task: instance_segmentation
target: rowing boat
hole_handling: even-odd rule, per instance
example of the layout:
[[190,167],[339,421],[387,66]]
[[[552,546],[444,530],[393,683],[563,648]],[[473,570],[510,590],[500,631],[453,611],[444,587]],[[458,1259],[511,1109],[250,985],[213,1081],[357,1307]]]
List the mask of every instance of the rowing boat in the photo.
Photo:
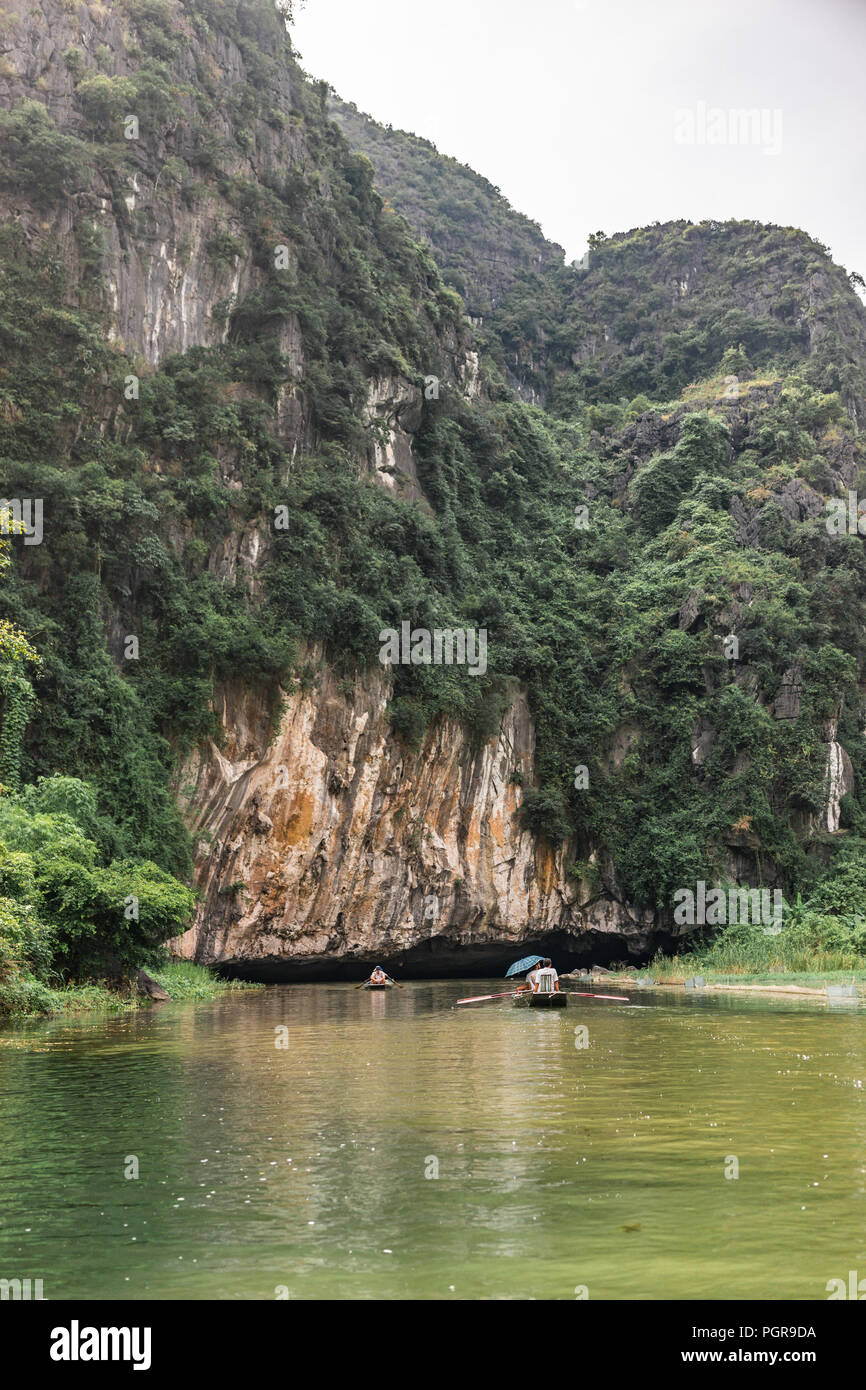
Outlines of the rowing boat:
[[568,995],[560,990],[548,993],[537,993],[523,992],[513,995],[512,1002],[515,1007],[529,1008],[562,1008],[567,1007]]
[[364,989],[373,990],[386,990],[392,988],[394,983],[393,981],[388,981],[379,983],[375,983],[368,981],[363,986]]

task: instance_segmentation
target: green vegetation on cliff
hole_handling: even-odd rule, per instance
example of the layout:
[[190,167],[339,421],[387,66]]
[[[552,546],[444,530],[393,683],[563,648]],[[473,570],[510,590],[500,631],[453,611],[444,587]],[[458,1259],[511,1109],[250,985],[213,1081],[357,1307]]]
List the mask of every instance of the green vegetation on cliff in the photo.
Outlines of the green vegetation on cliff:
[[847,403],[863,401],[863,350],[866,314],[851,287],[856,279],[828,260],[827,248],[797,229],[750,222],[670,222],[613,234],[593,233],[584,262],[566,267],[561,248],[545,241],[537,225],[511,208],[498,189],[456,161],[440,155],[428,141],[381,125],[333,96],[330,109],[353,147],[371,159],[377,186],[428,245],[445,279],[464,295],[469,312],[485,317],[478,335],[490,357],[525,396],[544,401],[557,413],[573,418],[601,402],[626,406],[636,398],[664,401],[718,370],[726,350],[737,349],[740,362],[753,368],[800,369],[822,391],[841,391]]
[[469,167],[441,154],[427,139],[380,125],[331,93],[329,111],[345,135],[350,146],[366,155],[374,167],[377,187],[407,219],[420,240],[429,244],[444,280],[461,295],[472,318],[489,314],[524,277],[563,265],[564,251],[545,239],[537,224],[513,210],[497,188]]

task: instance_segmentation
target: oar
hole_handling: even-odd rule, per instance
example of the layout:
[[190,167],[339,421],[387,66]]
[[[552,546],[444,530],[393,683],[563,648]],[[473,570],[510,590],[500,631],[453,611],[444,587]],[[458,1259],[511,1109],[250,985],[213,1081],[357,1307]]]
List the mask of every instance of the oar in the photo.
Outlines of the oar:
[[629,998],[625,996],[609,996],[584,992],[568,991],[566,992],[574,997],[590,997],[605,1000],[609,1000],[619,1002],[630,1002]]
[[516,991],[509,990],[503,993],[467,998],[456,1001],[458,1005],[476,1002],[481,1002],[498,998],[507,997]]
[[[585,992],[567,991],[566,993],[576,997],[587,997],[616,1002],[631,1002],[628,996],[609,996]],[[467,998],[456,1001],[458,1005],[492,1000],[505,997],[516,993],[516,991],[507,991],[507,992]]]

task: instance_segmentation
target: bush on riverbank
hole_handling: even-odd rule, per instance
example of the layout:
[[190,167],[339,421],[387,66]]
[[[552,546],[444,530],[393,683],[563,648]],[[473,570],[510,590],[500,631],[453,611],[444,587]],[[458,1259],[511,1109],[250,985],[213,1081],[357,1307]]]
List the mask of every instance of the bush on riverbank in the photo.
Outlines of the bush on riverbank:
[[45,777],[16,795],[0,794],[0,1015],[55,1012],[57,995],[68,985],[123,988],[140,968],[164,961],[163,943],[184,930],[194,903],[192,891],[150,861],[112,858],[103,850],[108,836],[98,814],[95,793],[89,785],[72,777]]
[[7,897],[0,897],[0,1013],[42,1013],[49,1007],[51,991],[48,984],[50,976],[51,950],[49,933],[29,903],[21,903]]
[[[48,987],[32,979],[19,980],[17,986],[6,978],[0,985],[0,1018],[22,1018],[90,1012],[125,1012],[151,1002],[139,994],[130,982],[120,988],[111,988],[99,983],[68,984],[58,988]],[[173,1002],[204,1001],[217,998],[224,994],[261,987],[246,982],[221,979],[206,967],[187,962],[165,961],[150,974],[170,996]]]
[[776,975],[782,973],[813,975],[866,970],[866,842],[854,837],[840,846],[833,860],[804,902],[798,894],[795,904],[786,904],[779,932],[760,924],[732,923],[720,929],[715,936],[685,955],[668,958],[659,955],[650,969],[657,978],[681,974]]

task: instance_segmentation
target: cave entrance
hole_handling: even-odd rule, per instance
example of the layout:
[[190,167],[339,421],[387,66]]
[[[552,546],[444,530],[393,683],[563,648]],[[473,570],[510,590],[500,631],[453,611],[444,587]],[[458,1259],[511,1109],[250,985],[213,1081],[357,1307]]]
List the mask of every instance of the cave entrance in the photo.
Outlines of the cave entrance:
[[224,976],[267,983],[364,980],[378,963],[397,979],[502,979],[510,964],[521,957],[533,954],[550,957],[560,974],[597,965],[608,969],[619,964],[634,966],[646,964],[659,949],[670,950],[672,939],[658,935],[638,950],[635,942],[621,933],[587,932],[578,937],[563,930],[530,937],[518,943],[480,940],[468,943],[437,936],[399,953],[362,954],[339,958],[241,960],[219,964],[217,968]]

